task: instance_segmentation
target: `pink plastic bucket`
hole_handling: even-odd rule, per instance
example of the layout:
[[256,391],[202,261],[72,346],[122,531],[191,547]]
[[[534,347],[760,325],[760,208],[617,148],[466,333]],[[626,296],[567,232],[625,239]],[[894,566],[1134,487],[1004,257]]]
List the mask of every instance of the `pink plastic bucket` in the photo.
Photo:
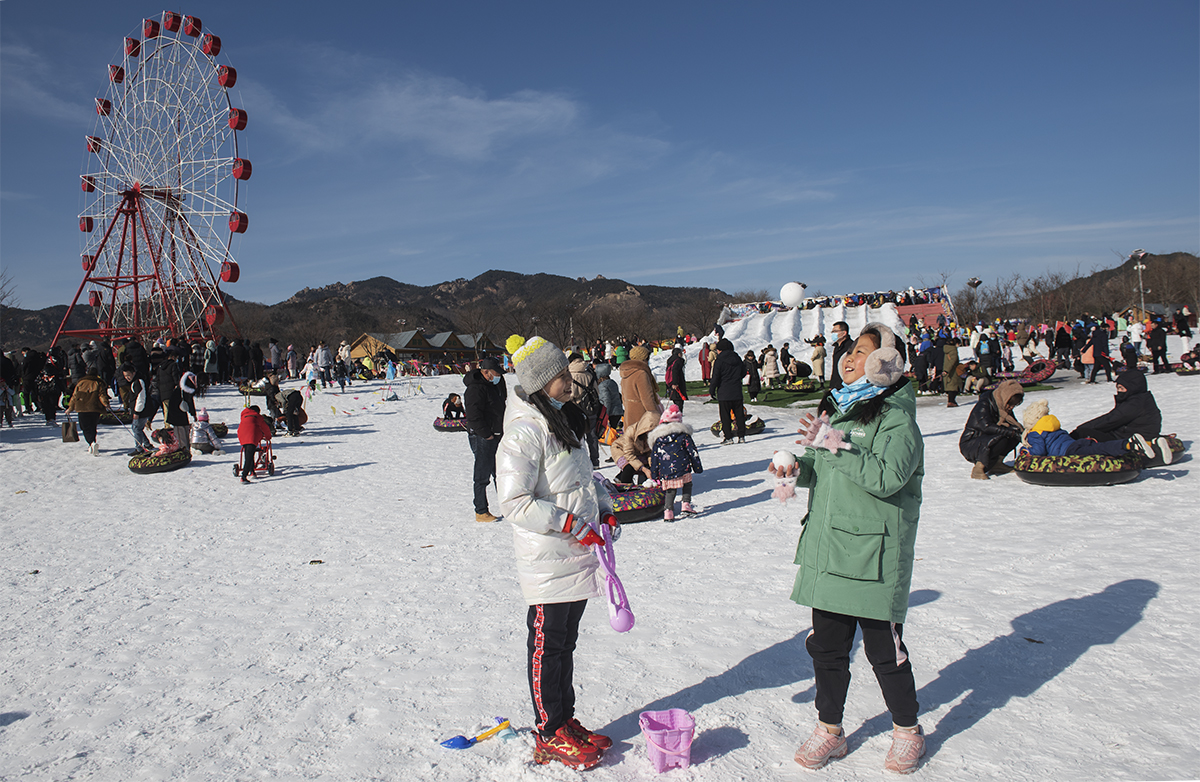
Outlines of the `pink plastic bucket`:
[[639,724],[646,739],[648,756],[657,773],[662,773],[673,767],[687,769],[690,765],[690,752],[695,730],[695,720],[685,709],[671,709],[666,711],[642,712],[639,718]]

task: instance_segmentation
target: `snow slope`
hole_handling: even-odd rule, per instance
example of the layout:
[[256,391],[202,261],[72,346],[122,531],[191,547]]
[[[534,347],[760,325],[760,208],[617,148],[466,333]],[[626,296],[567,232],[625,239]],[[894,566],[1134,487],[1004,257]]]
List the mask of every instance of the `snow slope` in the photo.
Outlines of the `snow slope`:
[[[401,390],[400,401],[379,403],[378,384],[310,401],[311,427],[304,437],[279,441],[277,475],[244,488],[230,474],[236,454],[198,458],[187,470],[141,477],[125,469],[130,437],[120,427],[103,427],[99,459],[28,417],[0,435],[0,778],[42,780],[571,780],[582,776],[563,767],[534,767],[529,736],[452,752],[437,743],[502,716],[527,729],[532,719],[525,676],[525,608],[516,582],[508,524],[473,522],[467,438],[430,427],[446,392],[462,389],[459,377],[439,377]],[[1052,489],[1025,485],[1013,475],[973,482],[956,442],[971,405],[947,410],[937,398],[921,398],[918,415],[926,445],[925,496],[906,639],[912,654],[930,752],[917,775],[924,780],[1144,780],[1200,777],[1195,644],[1198,605],[1196,479],[1190,459],[1111,488]],[[636,722],[641,710],[688,708],[699,725],[691,769],[666,778],[718,782],[804,779],[791,757],[814,722],[811,663],[803,647],[809,611],[788,601],[804,497],[783,506],[771,499],[765,468],[773,451],[794,441],[795,411],[760,408],[769,430],[744,445],[718,446],[707,431],[716,406],[686,405],[706,469],[697,479],[698,519],[628,525],[618,547],[618,565],[638,619],[631,634],[613,633],[602,604],[589,606],[576,658],[579,717],[618,742],[589,781],[654,778]],[[846,720],[852,752],[820,773],[827,780],[880,780],[890,726],[868,664],[856,650]],[[1195,444],[1200,377],[1149,377],[1169,429]],[[1045,396],[1066,426],[1109,409],[1111,386],[1084,386],[1062,372]],[[235,422],[242,398],[222,388],[206,398],[214,421]]]
[[[815,308],[810,310],[791,309],[784,312],[773,311],[765,314],[755,314],[724,325],[725,335],[733,344],[738,354],[742,356],[751,349],[757,354],[770,343],[778,350],[785,343],[790,343],[790,352],[807,363],[813,348],[804,341],[814,339],[818,333],[825,335],[827,342],[832,343],[831,333],[833,324],[844,320],[850,328],[851,337],[856,338],[861,329],[871,322],[882,322],[902,334],[903,326],[895,305],[889,303],[880,308],[850,307]],[[698,380],[702,377],[699,365],[701,342],[696,342],[686,348],[685,376],[690,380]],[[661,380],[670,352],[660,351],[650,358],[650,366]],[[831,371],[827,360],[826,372]],[[715,341],[711,333],[707,339]]]

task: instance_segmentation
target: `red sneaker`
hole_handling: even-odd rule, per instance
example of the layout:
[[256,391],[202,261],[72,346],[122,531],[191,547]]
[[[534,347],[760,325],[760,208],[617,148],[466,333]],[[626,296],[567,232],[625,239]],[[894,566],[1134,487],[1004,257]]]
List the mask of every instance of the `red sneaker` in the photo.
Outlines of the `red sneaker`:
[[545,739],[539,734],[535,734],[534,763],[541,765],[547,764],[553,761],[558,761],[571,768],[585,770],[592,768],[599,764],[604,752],[588,742],[574,736],[567,726],[563,726],[550,739]]
[[592,732],[580,724],[578,720],[572,718],[567,721],[565,726],[574,736],[588,742],[598,749],[605,750],[611,747],[613,743],[610,737]]

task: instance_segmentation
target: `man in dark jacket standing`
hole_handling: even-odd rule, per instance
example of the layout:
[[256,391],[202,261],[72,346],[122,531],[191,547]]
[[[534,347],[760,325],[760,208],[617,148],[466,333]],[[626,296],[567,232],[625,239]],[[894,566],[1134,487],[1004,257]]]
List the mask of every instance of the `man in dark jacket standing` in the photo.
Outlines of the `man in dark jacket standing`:
[[832,328],[833,343],[832,362],[830,389],[840,389],[843,385],[840,373],[841,369],[840,365],[843,358],[852,348],[854,343],[848,336],[849,325],[842,320],[834,324]]
[[718,400],[723,439],[722,444],[732,442],[731,431],[731,416],[736,422],[737,442],[744,442],[745,432],[745,412],[743,402],[742,380],[746,372],[743,362],[738,356],[731,341],[722,337],[716,344],[717,356],[713,363],[710,384],[710,395]]
[[489,510],[486,489],[496,472],[496,453],[503,431],[503,423],[506,406],[507,390],[499,362],[492,358],[484,358],[477,369],[465,375],[464,410],[469,443],[474,455],[474,469],[473,473],[475,514],[477,522],[491,522],[497,519]]

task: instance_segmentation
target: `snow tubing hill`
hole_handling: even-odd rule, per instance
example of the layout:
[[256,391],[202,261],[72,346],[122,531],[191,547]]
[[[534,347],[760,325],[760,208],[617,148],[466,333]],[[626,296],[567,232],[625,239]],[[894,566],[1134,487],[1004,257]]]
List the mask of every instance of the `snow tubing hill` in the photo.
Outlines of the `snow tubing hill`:
[[185,448],[160,456],[153,454],[132,457],[129,462],[129,469],[133,472],[139,474],[152,474],[172,471],[188,465],[192,459],[190,449]]
[[[745,427],[745,432],[747,436],[761,433],[765,431],[766,425],[765,420],[759,419],[751,423],[747,423]],[[714,436],[722,437],[721,427],[721,423],[718,419],[710,428],[710,430]],[[736,437],[736,424],[732,424],[731,435]]]
[[661,518],[664,509],[665,495],[663,490],[627,484],[612,484],[606,485],[613,508],[613,514],[621,524],[632,523]]
[[1119,484],[1135,479],[1141,472],[1143,460],[1139,456],[1115,457],[1095,455],[1089,456],[1033,456],[1023,452],[1015,459],[1014,468],[1020,479],[1030,484],[1048,486],[1102,486]]
[[461,431],[466,431],[465,419],[457,419],[443,418],[439,417],[434,419],[433,426],[436,430],[444,432]]

